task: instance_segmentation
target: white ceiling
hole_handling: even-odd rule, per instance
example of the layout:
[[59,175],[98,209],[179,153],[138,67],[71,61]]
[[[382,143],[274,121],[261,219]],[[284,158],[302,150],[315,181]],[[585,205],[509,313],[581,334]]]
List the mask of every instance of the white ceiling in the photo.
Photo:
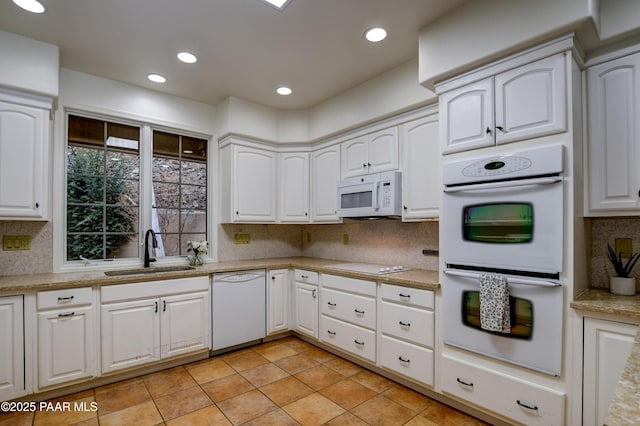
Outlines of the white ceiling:
[[[280,109],[309,108],[381,73],[417,57],[419,29],[468,0],[291,0],[282,12],[258,0],[41,0],[48,11],[40,15],[31,14],[15,6],[11,0],[0,0],[0,29],[36,39],[59,46],[62,67],[173,94],[214,105],[230,95]],[[363,32],[373,26],[384,26],[389,33],[386,40],[373,45],[364,39]],[[198,55],[198,63],[191,65],[176,60],[176,54],[184,49]],[[162,86],[147,81],[146,74],[157,71],[169,80]],[[284,83],[295,91],[288,98],[276,95],[274,89]]]

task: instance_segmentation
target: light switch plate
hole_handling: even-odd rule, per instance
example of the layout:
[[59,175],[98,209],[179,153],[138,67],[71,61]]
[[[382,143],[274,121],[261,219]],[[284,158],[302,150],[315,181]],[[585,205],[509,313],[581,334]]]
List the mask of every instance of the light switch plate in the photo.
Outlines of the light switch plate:
[[246,233],[237,233],[235,234],[234,235],[234,244],[249,244],[250,242],[250,234]]
[[31,237],[27,235],[3,235],[3,250],[5,251],[26,250],[30,250]]

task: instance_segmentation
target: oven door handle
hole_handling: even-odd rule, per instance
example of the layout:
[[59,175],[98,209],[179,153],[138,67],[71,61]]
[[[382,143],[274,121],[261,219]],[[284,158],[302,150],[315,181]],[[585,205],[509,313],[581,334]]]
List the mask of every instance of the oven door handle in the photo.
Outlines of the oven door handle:
[[537,185],[544,185],[557,183],[562,181],[562,177],[558,176],[510,181],[505,181],[476,184],[465,185],[450,187],[445,187],[444,192],[449,193],[468,191],[476,190],[495,189],[515,187]]
[[[562,285],[556,282],[539,280],[532,280],[523,278],[515,277],[508,277],[508,282],[515,284],[531,285],[545,287],[557,287]],[[479,281],[481,274],[471,272],[461,271],[449,269],[445,269],[444,272],[445,274],[455,276],[474,279]]]

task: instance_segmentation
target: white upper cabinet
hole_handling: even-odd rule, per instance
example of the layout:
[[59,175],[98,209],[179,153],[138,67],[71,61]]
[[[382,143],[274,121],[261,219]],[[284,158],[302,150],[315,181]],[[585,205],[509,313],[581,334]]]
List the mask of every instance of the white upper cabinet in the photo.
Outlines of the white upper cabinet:
[[320,149],[312,152],[311,176],[312,212],[312,222],[340,222],[341,220],[337,215],[337,182],[340,178],[340,145],[335,145]]
[[221,223],[265,223],[277,221],[276,204],[278,191],[277,180],[277,160],[276,153],[270,150],[254,148],[241,145],[230,144],[220,150],[220,165]]
[[560,53],[442,93],[440,100],[440,105],[442,150],[445,154],[544,136],[567,130],[567,103],[565,55]]
[[341,143],[341,174],[342,178],[393,170],[397,170],[399,165],[398,134],[397,126],[386,129]]
[[439,123],[437,113],[400,125],[400,147],[402,154],[402,161],[401,166],[403,183],[402,188],[403,212],[402,219],[405,221],[420,220],[439,217],[440,200],[442,195],[440,160],[439,129]]
[[48,220],[49,175],[50,119],[51,101],[24,95],[25,96],[0,92],[0,220]]
[[636,215],[640,214],[640,172],[637,167],[640,162],[640,85],[640,52],[632,55],[597,65],[588,69],[587,74],[588,132],[587,153],[588,159],[587,164],[588,194],[586,210],[588,215],[606,215],[613,214]]
[[280,197],[279,222],[309,222],[310,218],[309,211],[310,207],[309,186],[309,153],[303,152],[296,153],[283,153],[279,154],[280,162],[279,170],[280,174],[279,178],[280,184]]

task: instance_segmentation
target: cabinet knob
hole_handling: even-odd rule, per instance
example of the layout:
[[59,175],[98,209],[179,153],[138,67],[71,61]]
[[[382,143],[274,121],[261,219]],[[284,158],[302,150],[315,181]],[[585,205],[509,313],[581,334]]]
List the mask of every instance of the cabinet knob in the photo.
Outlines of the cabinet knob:
[[367,166],[370,167],[371,167],[371,163],[367,163]]
[[239,215],[239,211],[234,212],[237,214],[235,215]]
[[36,209],[37,208],[39,208],[39,204],[37,201],[35,204]]
[[505,132],[503,127],[501,126],[496,126],[497,129],[504,133]]
[[366,162],[365,164],[364,162],[362,165],[363,168],[366,168],[367,166]]
[[405,211],[409,209],[408,208],[405,204],[403,207],[403,208]]
[[489,126],[488,128],[487,126],[486,130],[486,134],[491,134],[492,132]]

